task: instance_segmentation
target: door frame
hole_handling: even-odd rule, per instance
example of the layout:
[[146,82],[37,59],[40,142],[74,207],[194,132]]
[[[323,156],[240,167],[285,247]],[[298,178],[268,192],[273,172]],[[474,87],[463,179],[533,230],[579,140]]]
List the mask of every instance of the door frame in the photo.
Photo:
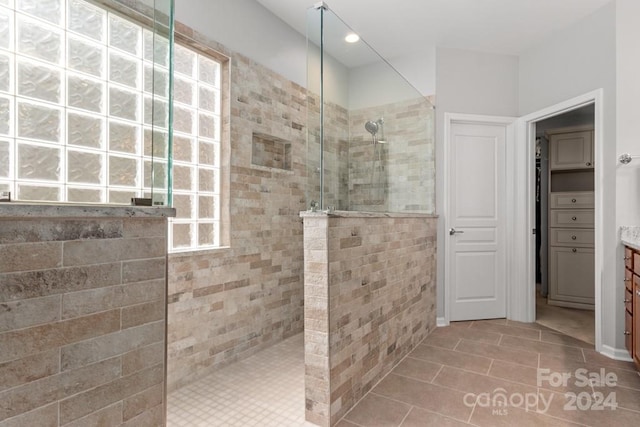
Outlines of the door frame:
[[515,198],[513,208],[514,218],[526,218],[526,227],[515,225],[513,237],[513,269],[519,274],[513,277],[527,277],[527,281],[517,280],[513,281],[512,298],[509,302],[508,319],[526,322],[534,322],[536,313],[535,278],[535,237],[531,231],[535,228],[535,180],[533,170],[535,158],[535,123],[539,121],[565,113],[590,104],[594,104],[594,191],[595,203],[594,208],[595,218],[594,222],[595,282],[595,350],[602,353],[602,302],[603,238],[603,203],[602,190],[604,186],[603,147],[603,90],[599,89],[594,91],[578,96],[521,117],[516,122],[516,136],[514,164],[518,166],[511,177],[518,187],[527,189],[522,194],[514,193]]
[[443,281],[444,295],[444,319],[438,321],[438,326],[447,326],[450,320],[450,287],[448,281],[448,273],[450,266],[449,243],[446,237],[449,228],[448,207],[450,195],[448,177],[449,171],[448,162],[450,158],[449,141],[452,123],[493,124],[504,124],[507,128],[506,158],[507,162],[507,210],[506,215],[507,231],[511,237],[507,242],[507,319],[534,323],[536,311],[535,286],[535,236],[532,231],[535,227],[535,181],[533,172],[535,151],[535,123],[540,121],[590,104],[594,104],[594,190],[595,204],[594,208],[595,296],[595,348],[597,352],[603,353],[602,334],[602,315],[603,289],[602,282],[604,229],[603,225],[604,151],[603,131],[604,127],[603,106],[603,89],[598,89],[542,109],[519,118],[451,113],[444,113],[443,194],[441,211],[444,225],[443,243],[438,245],[443,247],[444,261]]
[[[449,162],[451,156],[449,140],[451,136],[451,128],[453,124],[494,125],[501,125],[505,127],[506,134],[505,147],[505,154],[507,169],[505,173],[507,193],[505,219],[506,231],[509,232],[509,227],[513,222],[511,216],[511,204],[510,195],[513,194],[509,177],[509,166],[512,162],[513,148],[515,138],[514,125],[517,119],[516,117],[495,116],[455,113],[444,113],[444,131],[443,136],[444,140],[443,169],[444,187],[441,212],[444,224],[444,242],[441,246],[444,256],[444,270],[443,274],[444,294],[444,323],[439,326],[448,325],[450,320],[451,304],[451,287],[448,281],[451,262],[449,254],[450,244],[447,237],[451,222],[449,216],[450,188],[449,171],[450,173]],[[509,240],[505,248],[507,256],[505,276],[506,284],[510,283],[511,278],[509,262]],[[507,313],[509,317],[510,309],[510,288],[507,284],[505,291]]]

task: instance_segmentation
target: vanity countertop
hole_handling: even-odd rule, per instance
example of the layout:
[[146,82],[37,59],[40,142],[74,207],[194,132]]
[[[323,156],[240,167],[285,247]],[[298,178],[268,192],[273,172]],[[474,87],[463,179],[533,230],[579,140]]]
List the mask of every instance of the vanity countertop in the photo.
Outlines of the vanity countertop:
[[621,240],[624,245],[631,247],[635,249],[640,250],[640,226],[621,226]]

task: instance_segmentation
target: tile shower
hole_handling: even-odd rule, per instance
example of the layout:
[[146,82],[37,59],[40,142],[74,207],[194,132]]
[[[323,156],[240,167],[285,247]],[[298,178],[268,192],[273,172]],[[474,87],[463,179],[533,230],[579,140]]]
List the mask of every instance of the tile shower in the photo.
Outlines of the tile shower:
[[[365,120],[385,116],[388,134],[395,136],[395,146],[381,147],[378,159],[396,159],[398,167],[410,171],[405,181],[386,180],[397,173],[390,162],[382,184],[374,189],[384,196],[376,200],[368,181],[375,157],[361,162],[334,163],[336,175],[327,178],[325,190],[335,192],[338,209],[384,212],[373,216],[351,214],[300,217],[310,201],[309,168],[315,156],[306,144],[308,132],[313,136],[317,128],[308,126],[308,116],[324,101],[300,86],[244,56],[230,50],[179,23],[176,30],[184,42],[205,46],[227,57],[228,77],[221,90],[229,97],[223,109],[223,137],[229,145],[222,165],[228,172],[221,181],[222,192],[233,195],[222,209],[229,212],[222,220],[228,234],[222,240],[228,247],[195,253],[170,254],[140,253],[137,257],[162,259],[147,272],[162,275],[154,278],[136,277],[133,283],[164,280],[165,261],[168,287],[166,319],[153,300],[132,300],[139,310],[130,313],[129,305],[113,306],[122,313],[117,330],[95,330],[95,334],[125,332],[129,329],[166,326],[166,378],[157,377],[165,362],[156,360],[164,339],[153,330],[139,339],[152,341],[135,349],[122,347],[123,372],[113,374],[115,383],[97,387],[88,381],[81,392],[92,402],[91,411],[65,409],[64,420],[79,423],[93,418],[111,424],[157,425],[164,423],[164,396],[157,393],[164,388],[173,396],[200,380],[281,342],[305,343],[307,395],[299,410],[308,420],[325,426],[335,422],[434,326],[435,218],[428,213],[433,212],[433,162],[432,109],[416,108],[416,100],[393,102],[371,108],[351,109],[334,102],[335,129],[341,136],[326,135],[335,145],[329,149],[343,160],[371,157],[369,135],[361,128]],[[117,239],[141,239],[139,223],[124,215],[120,235],[86,241],[97,251],[108,251]],[[63,410],[70,395],[56,394],[22,408],[27,426],[33,416]],[[303,221],[318,221],[326,239],[308,241]],[[148,375],[131,394],[121,392],[137,368]],[[326,266],[326,276],[315,276],[309,262],[317,255]],[[416,138],[409,124],[424,120],[421,136]],[[91,398],[102,390],[115,391],[106,401]],[[313,245],[324,242],[330,250],[325,259]],[[424,197],[416,198],[404,190],[418,188]],[[7,407],[3,417],[23,416]],[[51,381],[58,381],[63,373],[53,369]],[[122,267],[139,259],[114,260]],[[72,238],[53,245],[72,247]],[[419,166],[407,161],[424,154]],[[151,220],[155,231],[166,219]],[[410,211],[402,216],[383,213],[390,211]],[[99,336],[82,336],[76,339],[99,340]],[[166,233],[153,237],[166,243]],[[50,319],[53,325],[66,319]],[[74,339],[59,346],[72,346]],[[89,320],[93,312],[82,313]]]

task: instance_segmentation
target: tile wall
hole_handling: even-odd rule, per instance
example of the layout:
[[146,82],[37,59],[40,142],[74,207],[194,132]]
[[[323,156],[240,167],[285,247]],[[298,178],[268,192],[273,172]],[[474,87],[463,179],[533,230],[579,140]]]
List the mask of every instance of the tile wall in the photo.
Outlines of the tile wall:
[[[179,24],[176,30],[196,44],[208,46],[230,58],[225,66],[230,67],[230,80],[223,89],[229,96],[229,113],[224,120],[223,138],[228,138],[230,146],[222,182],[223,192],[231,192],[227,227],[229,247],[196,253],[173,254],[169,256],[168,343],[168,385],[169,391],[190,383],[226,364],[244,358],[285,338],[303,331],[303,265],[302,222],[298,215],[305,208],[306,90],[247,58],[232,52]],[[254,134],[265,136],[290,146],[290,170],[261,166],[252,161],[252,143]]]
[[307,420],[322,426],[330,426],[338,420],[433,329],[436,323],[435,296],[436,218],[426,215],[409,216],[395,215],[364,215],[356,213],[340,213],[333,215],[304,213],[305,293],[305,360],[306,408]]
[[[350,137],[348,171],[348,188],[349,210],[360,211],[393,212],[435,212],[435,134],[434,130],[435,112],[431,104],[424,99],[413,99],[369,108],[350,111],[349,118]],[[365,130],[364,125],[367,120],[375,121],[381,118],[385,121],[377,135],[381,139],[384,135],[385,143],[373,144],[371,134]]]
[[0,427],[33,426],[76,426],[99,425],[147,426],[164,425],[164,377],[166,258],[167,218],[110,217],[106,218],[27,218],[23,215],[12,217],[2,214],[0,218]]

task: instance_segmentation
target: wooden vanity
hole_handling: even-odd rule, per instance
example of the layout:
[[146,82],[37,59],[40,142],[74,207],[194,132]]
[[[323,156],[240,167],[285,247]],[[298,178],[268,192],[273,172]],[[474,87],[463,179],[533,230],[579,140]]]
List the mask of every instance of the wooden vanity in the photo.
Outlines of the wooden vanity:
[[625,275],[624,279],[625,287],[624,299],[625,309],[625,343],[626,347],[637,366],[640,368],[640,250],[634,248],[629,246],[625,246],[624,256],[625,268]]

